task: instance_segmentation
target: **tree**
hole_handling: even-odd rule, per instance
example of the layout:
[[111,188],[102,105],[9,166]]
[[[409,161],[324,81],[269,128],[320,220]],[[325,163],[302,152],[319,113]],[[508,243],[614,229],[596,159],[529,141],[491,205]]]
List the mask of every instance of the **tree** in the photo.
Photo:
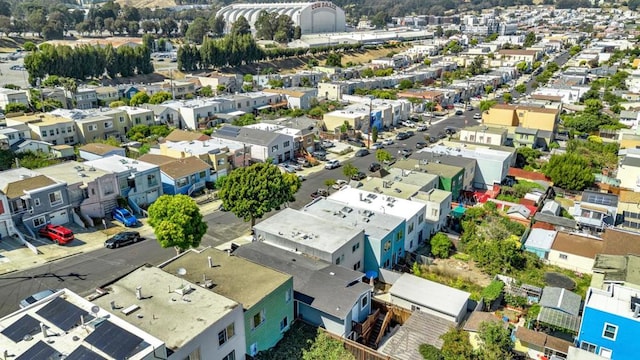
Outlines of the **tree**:
[[[148,103],[151,104],[161,104],[164,102],[172,99],[172,94],[166,91],[161,91],[154,94],[150,97],[149,96]],[[134,95],[134,97],[139,94],[140,93],[138,93]],[[133,96],[132,99],[133,101]]]
[[341,67],[342,67],[342,55],[338,53],[333,52],[328,55],[326,60],[325,63],[326,66]]
[[526,93],[527,89],[527,88],[525,84],[517,84],[514,89],[520,94],[522,94]]
[[504,103],[508,104],[512,102],[513,100],[513,96],[508,92],[504,92],[502,96]]
[[450,254],[453,244],[447,235],[441,232],[439,232],[432,237],[430,241],[431,248],[431,252],[435,257],[440,258],[448,258]]
[[293,38],[297,40],[301,38],[301,27],[298,25],[297,24],[294,28],[294,31]]
[[424,65],[426,66],[430,66],[432,64],[432,60],[428,58],[425,58],[423,62]]
[[491,85],[485,85],[484,90],[485,90],[485,94],[487,94],[487,95],[494,91],[494,87]]
[[149,224],[154,230],[155,235],[162,248],[174,247],[178,254],[190,248],[198,247],[203,236],[207,230],[207,224],[203,222],[199,207],[195,201],[189,196],[180,194],[181,195],[164,195],[158,198],[149,208]]
[[378,128],[377,126],[373,126],[371,130],[371,140],[373,143],[377,142],[378,138]]
[[316,338],[313,340],[307,340],[311,345],[309,349],[303,349],[303,353],[302,360],[355,360],[355,358],[349,351],[345,349],[344,344],[340,341],[334,339],[322,330],[318,329]]
[[165,18],[160,22],[160,26],[159,26],[162,31],[163,36],[170,37],[172,33],[176,32],[178,29],[178,25],[175,20],[169,17],[166,18]]
[[470,342],[468,333],[460,329],[452,328],[449,331],[441,336],[443,343],[441,350],[444,360],[460,360],[473,359],[474,351],[473,353],[473,348]]
[[589,160],[584,158],[578,154],[572,153],[557,155],[552,155],[549,161],[541,169],[544,174],[551,178],[555,185],[564,189],[573,190],[582,190],[593,183],[595,179]]
[[258,15],[254,25],[256,32],[256,37],[260,39],[273,40],[274,36],[278,29],[278,14],[275,12],[269,12],[262,10]]
[[327,188],[328,189],[332,187],[332,186],[336,184],[336,180],[331,178],[324,180],[324,184]]
[[133,141],[139,141],[143,140],[149,136],[151,134],[149,125],[142,124],[141,125],[137,125],[132,127],[126,134],[128,139],[132,140]]
[[404,90],[412,88],[414,84],[413,83],[411,80],[407,79],[402,79],[398,85],[398,89],[400,90]]
[[250,34],[251,30],[250,25],[247,20],[244,16],[240,16],[233,24],[231,30],[231,34],[234,35],[241,35]]
[[480,324],[480,329],[478,333],[480,340],[481,340],[480,349],[483,359],[492,360],[507,360],[513,358],[512,350],[513,344],[510,335],[510,331],[506,328],[502,322],[484,322]]
[[132,96],[129,103],[132,106],[136,106],[141,105],[147,103],[149,103],[150,99],[149,95],[147,95],[147,93],[143,91],[141,91]]
[[536,36],[534,32],[528,32],[525,37],[525,39],[523,44],[524,48],[533,46],[536,42],[537,40]]
[[574,56],[582,50],[582,47],[579,45],[574,45],[569,49],[569,53],[572,57]]
[[204,18],[198,17],[190,24],[187,31],[186,30],[185,38],[190,41],[197,44],[201,44],[205,35],[206,35],[208,30],[208,26],[207,22]]
[[8,103],[5,107],[4,112],[7,113],[25,112],[28,110],[28,106],[22,103]]
[[504,285],[503,281],[498,280],[494,280],[486,287],[485,287],[481,293],[482,298],[484,299],[485,305],[488,308],[490,308],[491,304],[501,296]]
[[221,15],[215,16],[214,14],[209,20],[209,28],[213,33],[214,35],[219,37],[223,35],[226,24],[226,22],[223,16]]
[[423,359],[428,360],[443,360],[443,356],[441,351],[439,349],[432,345],[428,344],[421,344],[419,347],[419,351],[423,358]]
[[257,123],[257,120],[255,116],[251,113],[247,113],[242,115],[237,118],[233,119],[232,124],[232,125],[237,126],[244,126],[253,124]]
[[0,149],[0,171],[2,171],[10,169],[13,163],[14,163],[15,155],[13,151],[9,150]]
[[227,176],[227,180],[218,195],[222,199],[224,208],[232,212],[245,221],[251,221],[251,226],[255,226],[255,219],[260,218],[267,213],[287,202],[294,200],[294,196],[301,184],[297,176],[290,174],[283,174],[277,166],[267,163],[257,163],[250,166],[236,169]]
[[496,104],[496,101],[494,100],[484,100],[480,101],[480,111],[483,112],[487,111]]
[[390,161],[392,158],[391,154],[388,151],[380,149],[376,151],[376,159],[380,162]]
[[350,179],[359,172],[359,169],[350,163],[346,163],[343,167],[343,173],[347,179]]

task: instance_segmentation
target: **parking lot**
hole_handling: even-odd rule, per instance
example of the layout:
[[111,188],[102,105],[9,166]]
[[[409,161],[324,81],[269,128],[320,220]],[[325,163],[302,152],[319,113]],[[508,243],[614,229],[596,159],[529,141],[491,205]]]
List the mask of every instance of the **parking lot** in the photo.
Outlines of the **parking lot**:
[[28,74],[26,70],[24,70],[24,59],[20,57],[13,60],[5,57],[9,54],[1,54],[0,58],[5,58],[5,60],[0,60],[0,76],[2,79],[0,85],[1,86],[8,84],[12,84],[21,87],[25,88],[29,86],[28,81]]

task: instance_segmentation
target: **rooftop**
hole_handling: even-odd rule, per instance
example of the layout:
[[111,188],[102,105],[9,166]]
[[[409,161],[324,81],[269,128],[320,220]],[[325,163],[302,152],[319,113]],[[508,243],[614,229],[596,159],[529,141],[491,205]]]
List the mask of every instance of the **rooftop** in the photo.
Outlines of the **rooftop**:
[[199,132],[189,131],[177,129],[174,129],[170,134],[165,137],[165,141],[179,142],[183,141],[206,140],[211,138],[206,135]]
[[400,277],[392,286],[389,291],[392,296],[396,296],[404,299],[412,303],[420,305],[446,314],[455,317],[460,313],[460,309],[467,306],[467,302],[470,295],[469,293],[406,273],[403,273]]
[[348,315],[354,304],[358,302],[362,294],[371,290],[371,286],[360,281],[363,275],[362,273],[303,255],[298,254],[272,246],[263,242],[254,242],[241,246],[233,254],[293,276],[293,285],[296,299],[307,304],[312,307],[328,314],[344,319]]
[[159,146],[165,146],[170,149],[187,153],[187,154],[196,156],[206,154],[213,154],[222,152],[226,148],[232,151],[242,149],[243,145],[240,142],[221,138],[214,139],[210,139],[203,141],[196,140],[190,141],[181,141],[177,142],[171,141],[166,141]]
[[430,202],[441,203],[452,196],[451,192],[443,190],[437,189],[431,189],[427,191],[421,191],[412,197],[412,200],[415,199],[422,202]]
[[[27,192],[49,186],[57,183],[49,177],[28,171],[23,173],[23,168],[18,169],[3,171],[0,177],[0,190],[9,198],[15,198],[23,195]],[[18,176],[24,176],[24,178],[19,177],[16,179],[14,175],[17,171],[20,175]]]
[[[59,359],[65,355],[70,359],[106,359],[147,358],[164,344],[161,340],[122,320],[67,289],[64,289],[24,309],[18,310],[0,320],[1,333],[0,338],[0,347],[17,360],[46,359]],[[48,337],[45,337],[41,328],[41,323],[45,326]],[[117,343],[106,340],[117,339]]]
[[[100,306],[109,308],[112,300],[117,307],[127,308],[133,305],[139,306],[139,310],[135,311],[136,316],[125,314],[121,311],[112,311],[116,316],[164,341],[168,348],[175,349],[180,347],[187,343],[239,305],[237,302],[203,288],[174,275],[167,273],[157,267],[141,267],[124,277],[105,287],[106,294],[93,301]],[[141,301],[136,298],[136,289],[140,285],[143,298]],[[184,296],[178,292],[184,289],[192,289]]]
[[594,273],[604,273],[604,282],[625,282],[636,285],[640,285],[640,256],[634,255],[614,255],[598,254],[595,259],[593,269]]
[[581,306],[581,296],[563,288],[553,287],[548,286],[543,288],[542,296],[541,296],[539,304],[544,307],[560,310],[568,314],[576,316],[579,314]]
[[371,177],[359,181],[363,185],[358,187],[360,190],[374,193],[383,196],[390,196],[401,199],[408,200],[421,190],[421,186],[408,182],[402,181],[406,178],[392,176],[388,175],[383,178]]
[[121,173],[130,171],[134,172],[141,172],[159,167],[156,165],[120,156],[121,155],[112,155],[110,156],[85,162],[85,166],[92,166],[103,170],[117,173]]
[[576,233],[558,232],[551,248],[552,249],[557,251],[589,258],[594,258],[597,254],[601,253],[605,243],[602,240],[581,235]]
[[433,146],[425,148],[418,152],[431,152],[437,154],[465,157],[478,160],[477,161],[485,160],[502,162],[509,158],[513,154],[510,152],[481,147],[466,146],[466,144],[459,144],[456,146],[449,146],[439,143]]
[[232,125],[224,125],[212,134],[212,138],[220,138],[239,141],[244,143],[267,146],[273,143],[281,134],[269,131],[236,126]]
[[[270,269],[258,264],[235,256],[231,256],[227,253],[216,249],[209,248],[202,251],[190,250],[162,265],[161,268],[168,273],[177,274],[179,269],[185,269],[186,273],[183,278],[193,283],[198,284],[202,282],[203,277],[212,281],[213,285],[212,291],[218,294],[231,299],[241,304],[246,309],[250,308],[288,281],[292,277],[283,273]],[[213,267],[209,266],[209,256],[212,261]]]
[[98,155],[104,155],[110,152],[117,151],[124,151],[123,148],[101,143],[89,143],[79,148],[80,151],[83,151]]
[[525,247],[530,247],[540,249],[549,250],[553,243],[557,233],[557,231],[546,230],[537,228],[531,230],[525,242]]
[[616,229],[606,228],[602,236],[603,242],[604,244],[602,254],[621,255],[633,254],[640,256],[640,234],[632,232]]
[[482,323],[487,322],[493,322],[500,323],[503,321],[492,313],[480,311],[473,311],[469,316],[463,327],[463,330],[468,331],[474,332],[478,332]]
[[329,199],[342,203],[348,206],[352,206],[377,212],[382,211],[383,213],[399,217],[405,219],[409,219],[418,213],[425,212],[425,204],[408,200],[397,198],[393,196],[382,195],[349,187],[345,187],[339,191],[337,191],[330,195]]
[[586,295],[585,308],[591,308],[629,319],[640,323],[640,318],[634,316],[634,310],[632,309],[631,302],[633,298],[637,299],[640,298],[640,290],[616,284],[612,284],[609,291],[592,288],[590,288]]
[[505,128],[501,128],[484,125],[474,125],[476,126],[471,126],[463,128],[461,131],[482,132],[492,134],[502,135],[506,135],[507,131]]
[[39,172],[53,179],[64,182],[68,184],[84,183],[85,184],[93,181],[98,178],[110,173],[96,168],[87,166],[83,163],[75,161],[68,161],[66,162],[38,169]]
[[270,234],[276,234],[281,237],[296,243],[300,243],[328,253],[333,253],[344,246],[345,243],[356,237],[363,232],[363,229],[354,228],[353,224],[344,225],[336,224],[334,219],[296,210],[290,208],[286,208],[281,211],[266,219],[256,224],[253,228],[257,231],[263,231]]
[[194,156],[192,156],[187,158],[175,159],[173,161],[160,165],[161,171],[173,179],[178,179],[193,174],[204,171],[211,168],[208,164],[199,158]]

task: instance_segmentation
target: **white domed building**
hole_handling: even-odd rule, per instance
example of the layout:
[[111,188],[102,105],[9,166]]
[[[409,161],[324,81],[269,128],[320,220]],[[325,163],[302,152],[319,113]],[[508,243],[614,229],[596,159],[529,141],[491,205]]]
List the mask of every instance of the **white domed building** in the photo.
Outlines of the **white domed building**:
[[254,31],[254,24],[258,17],[261,11],[274,12],[288,15],[296,26],[300,26],[302,34],[330,33],[335,32],[342,32],[346,31],[346,20],[344,11],[330,1],[314,1],[312,2],[295,2],[273,3],[254,3],[234,4],[224,7],[217,12],[217,16],[222,15],[226,22],[227,30],[231,28],[232,24],[241,16],[245,16]]

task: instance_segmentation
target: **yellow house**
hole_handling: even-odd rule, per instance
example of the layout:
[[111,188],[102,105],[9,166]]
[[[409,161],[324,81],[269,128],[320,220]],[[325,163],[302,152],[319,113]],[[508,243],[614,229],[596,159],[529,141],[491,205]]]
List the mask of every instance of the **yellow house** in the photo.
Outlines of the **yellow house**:
[[[499,323],[503,321],[491,313],[479,311],[473,311],[470,315],[463,328],[463,330],[469,332],[469,338],[470,342],[474,349],[479,349],[482,343],[482,341],[479,336],[479,333],[482,323],[489,322],[494,322]],[[503,324],[506,326],[506,323]]]
[[538,107],[513,105],[507,104],[497,104],[482,114],[482,123],[489,126],[518,127],[554,132],[556,130],[560,112],[560,109],[553,109]]

